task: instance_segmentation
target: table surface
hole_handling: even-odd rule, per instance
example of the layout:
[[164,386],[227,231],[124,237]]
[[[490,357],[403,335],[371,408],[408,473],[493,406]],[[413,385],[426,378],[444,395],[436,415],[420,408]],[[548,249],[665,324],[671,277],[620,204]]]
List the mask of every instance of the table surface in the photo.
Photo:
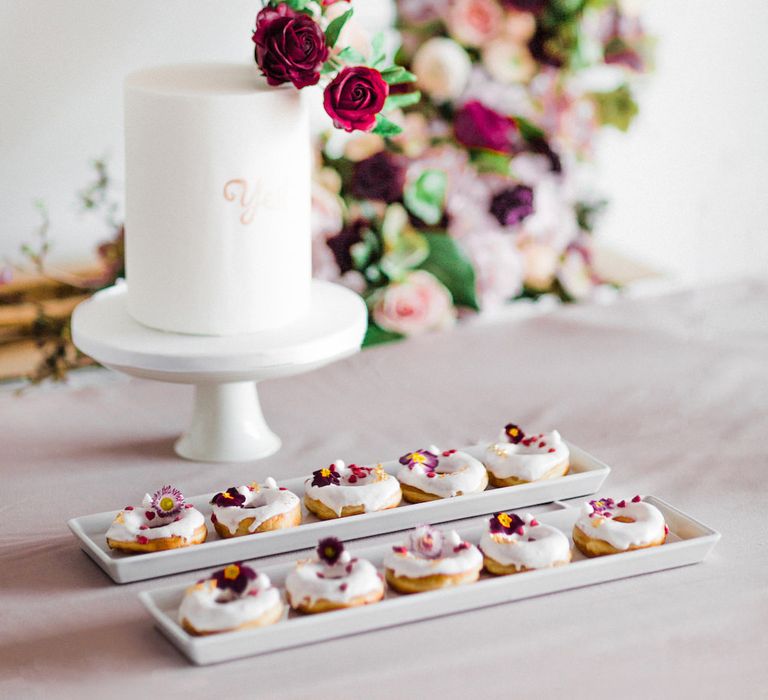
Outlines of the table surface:
[[[768,281],[747,281],[601,307],[572,307],[517,323],[471,326],[376,349],[307,375],[265,383],[260,390],[265,412],[285,443],[279,455],[253,464],[207,465],[177,460],[171,446],[187,420],[192,395],[188,387],[107,378],[76,387],[32,390],[21,397],[0,393],[0,517],[0,698],[112,697],[457,698],[490,696],[595,698],[606,693],[625,697],[768,698],[768,520],[765,516],[768,438]],[[138,591],[195,578],[194,573],[123,586],[112,584],[81,551],[64,524],[69,517],[121,507],[157,485],[171,481],[191,495],[270,476],[295,477],[339,457],[361,462],[391,457],[418,444],[457,444],[492,434],[509,420],[539,431],[552,428],[614,466],[606,495],[657,494],[722,532],[723,540],[704,564],[526,600],[206,668],[192,667],[155,629],[137,598]]]

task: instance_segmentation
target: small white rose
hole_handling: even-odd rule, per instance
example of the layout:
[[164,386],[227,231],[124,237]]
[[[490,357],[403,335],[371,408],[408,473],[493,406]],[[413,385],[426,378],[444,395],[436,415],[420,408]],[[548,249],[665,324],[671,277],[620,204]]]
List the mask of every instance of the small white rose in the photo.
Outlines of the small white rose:
[[423,44],[414,56],[413,69],[418,79],[419,87],[436,101],[440,102],[453,100],[459,97],[467,86],[471,72],[472,66],[470,57],[462,47],[451,39],[443,37],[434,37]]

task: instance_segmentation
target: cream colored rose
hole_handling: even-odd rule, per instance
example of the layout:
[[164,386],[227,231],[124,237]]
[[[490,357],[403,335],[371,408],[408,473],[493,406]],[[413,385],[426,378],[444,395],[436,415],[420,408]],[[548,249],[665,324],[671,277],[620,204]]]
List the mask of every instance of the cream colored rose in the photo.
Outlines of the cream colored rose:
[[449,32],[459,43],[471,47],[481,47],[497,35],[501,30],[503,25],[504,13],[497,0],[455,0],[448,9],[446,16],[446,21]]
[[383,138],[377,134],[358,132],[353,132],[353,137],[348,140],[344,148],[344,154],[347,159],[353,162],[358,162],[366,159],[385,149],[385,143]]
[[403,281],[393,283],[377,294],[372,309],[373,319],[378,326],[385,330],[406,335],[416,335],[449,327],[455,323],[456,313],[450,292],[432,275],[425,271],[418,270],[408,274]]
[[534,242],[530,242],[522,247],[524,259],[524,279],[527,287],[538,291],[546,291],[550,289],[556,275],[559,259],[557,252],[550,246]]
[[459,97],[465,89],[470,77],[472,66],[470,57],[464,49],[451,39],[443,37],[434,37],[425,42],[416,53],[413,60],[413,70],[418,79],[418,84],[420,88],[438,102],[453,100]]
[[509,84],[511,83],[528,82],[536,72],[537,64],[524,44],[518,43],[506,34],[489,42],[482,50],[482,56],[483,64],[490,75],[497,81]]

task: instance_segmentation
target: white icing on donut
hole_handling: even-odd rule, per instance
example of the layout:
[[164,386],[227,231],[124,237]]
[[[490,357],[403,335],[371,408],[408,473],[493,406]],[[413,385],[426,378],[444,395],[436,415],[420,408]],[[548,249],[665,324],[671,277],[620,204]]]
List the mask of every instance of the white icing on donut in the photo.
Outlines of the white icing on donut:
[[227,527],[230,532],[235,533],[241,521],[250,518],[255,519],[248,529],[249,534],[255,532],[263,523],[271,518],[291,512],[300,502],[298,496],[287,490],[281,490],[273,478],[268,477],[262,485],[255,484],[236,487],[236,491],[246,499],[242,505],[224,506],[212,504],[212,512],[218,522]]
[[136,541],[141,537],[152,540],[174,537],[180,537],[185,542],[190,542],[196,530],[205,525],[205,519],[202,513],[188,504],[177,515],[167,516],[161,516],[151,507],[152,497],[146,493],[140,507],[129,506],[120,511],[106,533],[107,539],[124,542]]
[[[615,502],[611,499],[605,498],[583,504],[580,510],[580,515],[575,524],[578,529],[591,538],[605,541],[617,550],[626,550],[632,547],[643,546],[662,539],[666,532],[666,524],[662,514],[655,506],[641,501],[637,495],[634,499]],[[633,522],[622,522],[614,519],[618,517],[632,518]]]
[[368,596],[374,593],[383,593],[384,584],[375,567],[368,560],[352,558],[348,551],[343,551],[337,563],[331,567],[318,559],[296,563],[298,567],[287,576],[285,586],[294,608],[303,602],[313,603],[319,599],[344,604],[362,596]]
[[429,526],[421,526],[410,532],[405,547],[395,547],[385,555],[383,565],[398,577],[419,578],[435,575],[455,575],[473,571],[479,571],[483,565],[483,557],[477,547],[467,542],[463,542],[456,531],[450,531],[446,534]]
[[[399,482],[380,467],[371,468],[354,465],[346,466],[343,461],[337,460],[334,465],[340,477],[338,485],[312,486],[312,477],[305,481],[305,495],[322,503],[339,515],[345,506],[363,506],[366,513],[381,510],[398,502],[402,496]],[[365,475],[360,477],[361,469]]]
[[557,465],[569,460],[569,450],[558,431],[527,436],[517,444],[507,441],[506,431],[502,430],[497,442],[491,444],[486,448],[483,460],[489,472],[499,479],[514,477],[526,481],[535,481],[542,478]]
[[430,446],[426,453],[434,457],[437,463],[434,469],[423,463],[412,462],[403,466],[397,473],[397,479],[402,483],[417,488],[426,493],[433,494],[443,498],[455,496],[459,493],[464,494],[475,493],[483,490],[487,483],[487,473],[482,463],[467,453],[453,450],[442,452],[435,446]]
[[529,514],[525,514],[522,519],[525,524],[517,531],[510,533],[485,531],[481,537],[480,548],[487,557],[505,566],[514,566],[518,569],[538,569],[547,568],[570,560],[570,543],[568,537],[557,528],[539,523]]
[[180,623],[184,618],[197,630],[203,632],[223,631],[233,629],[260,618],[269,611],[282,604],[281,597],[278,589],[272,586],[267,574],[258,573],[255,579],[250,581],[241,595],[218,587],[215,579],[207,579],[191,587],[187,590],[180,606],[178,617]]

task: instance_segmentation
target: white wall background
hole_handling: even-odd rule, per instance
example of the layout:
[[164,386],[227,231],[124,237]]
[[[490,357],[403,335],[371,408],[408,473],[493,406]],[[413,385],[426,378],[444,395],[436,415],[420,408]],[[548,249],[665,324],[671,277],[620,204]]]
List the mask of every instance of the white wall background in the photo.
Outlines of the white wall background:
[[[768,272],[768,85],[763,34],[768,25],[768,5],[761,0],[725,3],[714,0],[648,0],[645,4],[648,23],[659,38],[656,73],[645,83],[641,97],[641,117],[628,137],[611,132],[604,137],[600,151],[601,185],[613,202],[599,235],[608,245],[688,281]],[[156,63],[214,60],[249,61],[252,49],[249,31],[259,4],[254,0],[2,0],[0,7],[0,256],[15,254],[22,241],[29,239],[38,219],[31,202],[38,197],[46,201],[52,220],[57,260],[85,260],[105,233],[103,226],[79,213],[75,193],[90,179],[89,159],[108,154],[117,177],[122,167],[122,77],[131,70]],[[374,17],[387,16],[389,0],[357,1],[358,12]]]

